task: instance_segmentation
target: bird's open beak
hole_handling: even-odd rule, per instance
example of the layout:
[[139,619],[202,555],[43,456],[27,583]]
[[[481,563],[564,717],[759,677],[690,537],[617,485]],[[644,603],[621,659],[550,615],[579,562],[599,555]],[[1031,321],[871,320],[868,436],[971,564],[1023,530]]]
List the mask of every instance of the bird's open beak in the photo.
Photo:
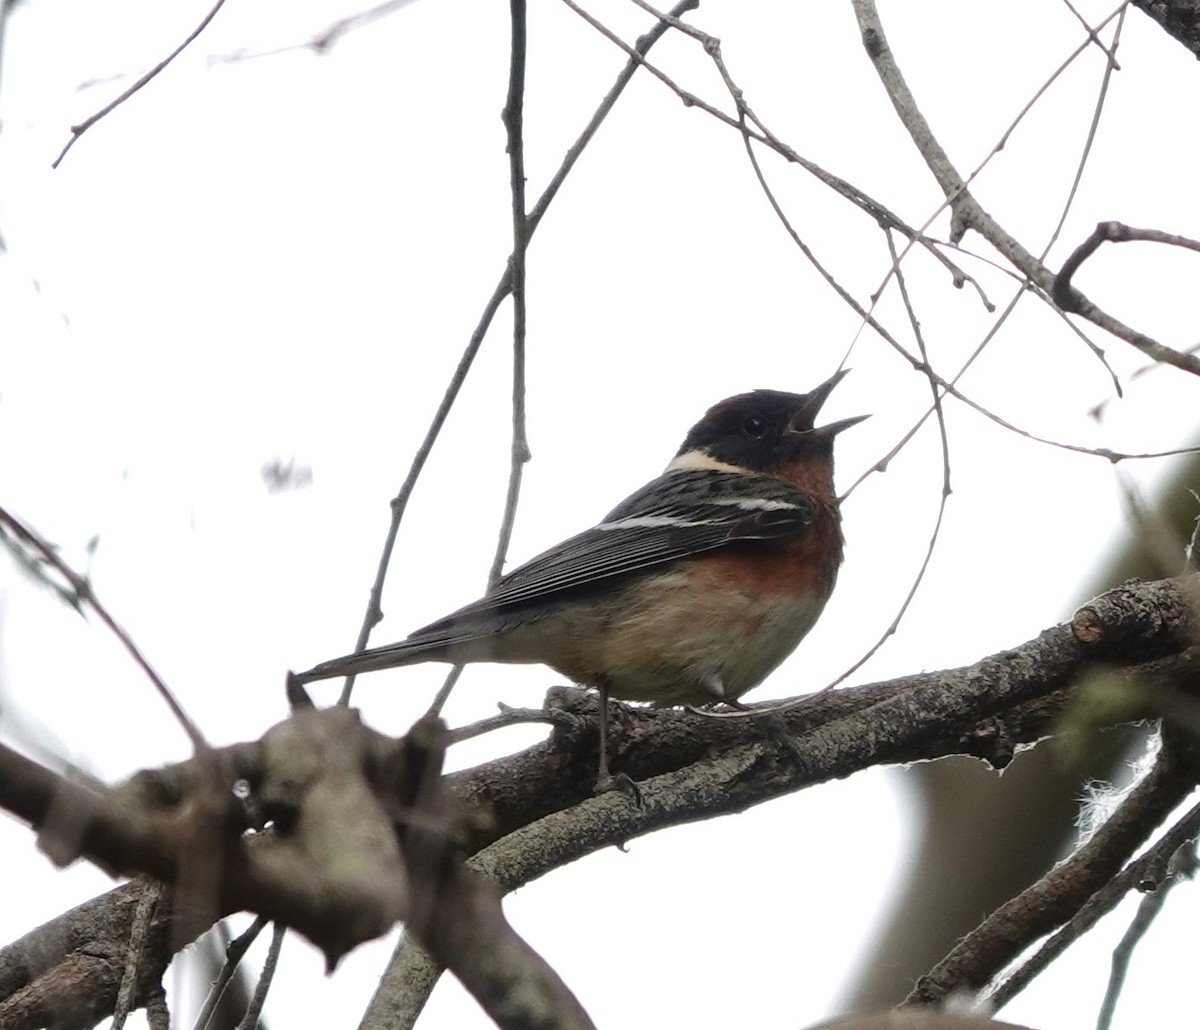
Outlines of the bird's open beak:
[[798,432],[818,432],[824,436],[832,437],[869,417],[869,415],[857,416],[840,420],[821,427],[815,427],[815,419],[824,403],[835,387],[848,373],[850,369],[840,369],[827,380],[808,393],[806,401],[792,421],[790,428]]
[[871,417],[868,413],[864,415],[851,417],[834,422],[820,427],[815,430],[824,436],[832,437],[853,426]]

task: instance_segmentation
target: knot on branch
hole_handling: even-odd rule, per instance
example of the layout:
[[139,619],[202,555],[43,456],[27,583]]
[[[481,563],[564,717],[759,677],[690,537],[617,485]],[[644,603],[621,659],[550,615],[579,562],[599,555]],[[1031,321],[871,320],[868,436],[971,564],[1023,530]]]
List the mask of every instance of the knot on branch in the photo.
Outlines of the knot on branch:
[[874,60],[882,56],[887,51],[887,46],[886,41],[882,35],[873,28],[868,27],[862,31],[862,39],[864,47],[869,57]]
[[1175,652],[1200,639],[1200,577],[1193,575],[1181,578],[1161,580],[1151,584],[1132,582],[1102,594],[1076,612],[1070,625],[1074,640],[1097,657],[1139,659]]

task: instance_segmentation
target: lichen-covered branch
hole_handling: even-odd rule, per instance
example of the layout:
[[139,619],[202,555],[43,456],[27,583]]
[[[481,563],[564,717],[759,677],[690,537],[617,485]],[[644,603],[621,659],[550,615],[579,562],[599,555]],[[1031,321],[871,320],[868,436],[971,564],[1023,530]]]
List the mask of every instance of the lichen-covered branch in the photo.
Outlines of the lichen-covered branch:
[[[1112,669],[1136,692],[1200,692],[1200,575],[1124,585],[1082,607],[1072,621],[969,666],[892,680],[762,707],[774,718],[614,707],[614,768],[641,781],[641,804],[618,792],[592,797],[598,714],[594,697],[579,690],[557,689],[549,700],[564,713],[547,740],[520,753],[449,777],[439,776],[445,730],[421,723],[400,742],[369,730],[352,709],[300,710],[258,741],[227,747],[135,778],[107,794],[78,787],[11,751],[0,750],[0,807],[38,827],[46,848],[60,862],[82,855],[118,872],[150,874],[169,884],[183,883],[184,854],[201,855],[213,874],[208,898],[175,897],[173,948],[224,913],[244,908],[288,922],[324,948],[331,961],[399,918],[499,1014],[512,991],[553,1006],[561,1025],[585,1025],[565,987],[550,989],[552,975],[503,922],[498,895],[590,852],[669,826],[728,813],[876,765],[967,754],[1003,767],[1018,747],[1049,735],[1073,698],[1079,674],[1102,665]],[[0,1004],[55,968],[54,963],[22,980],[22,951],[56,938],[60,967],[74,957],[61,928],[77,917],[67,915],[0,953]],[[455,949],[486,939],[491,953],[509,956],[500,969],[473,946],[465,956]],[[541,1025],[529,1009],[508,1025]],[[112,903],[133,918],[127,898],[115,891]],[[1146,717],[1145,705],[1135,713],[1115,711],[1111,720]],[[495,888],[460,862],[467,854]],[[249,787],[245,803],[232,790],[239,779]],[[479,920],[473,933],[463,937],[463,918]],[[265,819],[273,830],[244,834]]]

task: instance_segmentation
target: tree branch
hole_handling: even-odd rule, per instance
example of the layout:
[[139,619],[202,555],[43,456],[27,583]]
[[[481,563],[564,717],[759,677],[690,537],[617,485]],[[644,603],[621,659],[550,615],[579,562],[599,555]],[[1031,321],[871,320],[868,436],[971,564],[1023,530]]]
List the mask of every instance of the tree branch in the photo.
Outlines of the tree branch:
[[1194,55],[1200,59],[1200,5],[1194,0],[1133,0],[1134,4]]
[[[978,232],[1033,284],[1045,294],[1053,295],[1056,276],[990,216],[970,193],[967,180],[960,175],[921,112],[888,45],[874,0],[852,0],[864,46],[899,117],[944,194],[952,210],[951,241],[958,242],[969,228]],[[1200,376],[1200,357],[1168,347],[1121,322],[1101,309],[1081,293],[1076,293],[1072,310],[1101,328],[1138,349],[1154,360]]]
[[[969,754],[1003,768],[1019,746],[1049,735],[1073,699],[1077,675],[1104,663],[1153,703],[1158,687],[1200,694],[1200,574],[1180,578],[1122,585],[1082,607],[1072,621],[971,665],[757,707],[749,713],[710,714],[616,706],[613,766],[642,782],[640,807],[619,792],[592,797],[599,720],[595,697],[578,689],[553,690],[548,702],[572,717],[557,723],[548,740],[517,754],[441,779],[419,774],[423,754],[438,768],[437,747],[422,740],[422,723],[401,742],[368,730],[352,710],[301,711],[257,741],[234,746],[136,777],[108,795],[78,787],[10,751],[0,750],[0,807],[40,828],[56,861],[84,855],[111,869],[146,873],[173,883],[184,852],[218,857],[212,896],[200,908],[209,920],[244,907],[295,926],[325,949],[331,961],[401,917],[466,982],[499,991],[498,968],[467,968],[453,952],[456,930],[431,923],[439,912],[473,913],[487,898],[456,897],[462,881],[448,855],[476,854],[471,864],[507,891],[583,855],[661,828],[737,811],[875,765]],[[10,998],[30,981],[2,973],[21,968],[21,951],[57,934],[57,920],[0,955],[0,994]],[[246,817],[231,788],[241,778],[275,830],[244,839]],[[192,899],[178,897],[171,949],[200,931]],[[495,913],[488,924],[518,958],[528,956],[524,944],[511,941]],[[72,813],[67,827],[48,824],[51,807]],[[1147,716],[1144,710],[1107,713],[1112,722]],[[546,973],[528,964],[522,982],[537,982]],[[792,738],[790,747],[770,723],[783,719]],[[469,813],[489,810],[486,822]]]
[[[195,897],[175,889],[171,950],[177,950],[218,917],[246,908],[296,928],[324,951],[330,970],[352,946],[383,933],[399,918],[453,971],[501,1027],[591,1027],[590,1020],[558,976],[504,921],[496,887],[461,865],[466,824],[474,818],[449,793],[441,776],[445,734],[439,721],[424,718],[403,740],[394,741],[363,726],[357,713],[341,706],[321,711],[302,706],[257,742],[227,748],[137,777],[108,792],[84,789],[0,746],[0,806],[43,831],[43,845],[60,864],[83,856],[112,871],[146,873],[167,884],[180,883],[189,856],[200,856],[213,869],[211,897]],[[67,966],[61,960],[40,973],[10,976],[11,991],[2,1003],[17,1024],[35,1002],[44,1004],[45,986]],[[234,785],[243,779],[271,828],[254,833],[238,803]],[[27,966],[22,949],[0,953],[0,968],[11,973]],[[51,823],[54,810],[70,812],[70,834]],[[26,950],[44,943],[44,931],[21,942]],[[125,962],[115,962],[118,979]]]
[[174,50],[107,105],[81,122],[71,126],[71,136],[51,165],[56,170],[67,154],[83,133],[129,99],[160,74],[171,63],[206,29],[226,1],[216,0],[212,7],[195,27]]
[[934,969],[919,979],[904,1005],[940,1004],[953,992],[980,990],[1034,941],[1067,922],[1087,901],[1118,874],[1124,865],[1168,814],[1194,790],[1200,769],[1191,748],[1164,744],[1153,770],[1138,784],[1109,819],[1067,861],[1055,867],[1038,882],[1001,907],[955,947]]

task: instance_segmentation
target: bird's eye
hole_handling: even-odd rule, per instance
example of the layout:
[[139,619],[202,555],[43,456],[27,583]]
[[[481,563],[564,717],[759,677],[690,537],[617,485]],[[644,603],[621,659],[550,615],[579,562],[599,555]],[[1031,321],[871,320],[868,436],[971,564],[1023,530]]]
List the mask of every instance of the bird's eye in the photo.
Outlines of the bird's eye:
[[747,435],[757,437],[763,436],[767,429],[767,420],[760,416],[751,416],[744,421],[743,430]]

